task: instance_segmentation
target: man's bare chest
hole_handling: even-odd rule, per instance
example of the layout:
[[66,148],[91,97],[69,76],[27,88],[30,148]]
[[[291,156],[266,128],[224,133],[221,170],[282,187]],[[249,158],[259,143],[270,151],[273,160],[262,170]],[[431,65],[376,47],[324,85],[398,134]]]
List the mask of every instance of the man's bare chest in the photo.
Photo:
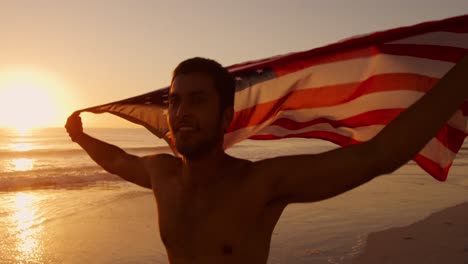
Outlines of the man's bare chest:
[[263,205],[261,199],[253,197],[251,191],[246,183],[235,181],[221,181],[214,184],[198,188],[184,185],[177,181],[173,181],[162,185],[155,191],[159,216],[159,223],[161,238],[169,250],[173,249],[198,252],[211,249],[229,253],[238,244],[252,234],[256,228],[262,216],[262,209]]

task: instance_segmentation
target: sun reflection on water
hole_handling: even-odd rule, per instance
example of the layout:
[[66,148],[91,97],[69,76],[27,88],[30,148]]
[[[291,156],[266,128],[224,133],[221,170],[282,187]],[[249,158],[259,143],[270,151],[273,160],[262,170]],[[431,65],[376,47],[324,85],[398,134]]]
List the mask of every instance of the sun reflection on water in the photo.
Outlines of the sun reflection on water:
[[15,131],[18,136],[24,136],[31,135],[32,131],[33,130],[27,127],[17,127],[16,126]]
[[15,143],[8,147],[12,150],[20,152],[23,152],[32,150],[32,148],[31,144],[25,143]]
[[33,159],[25,158],[17,158],[19,159],[14,159],[10,161],[10,170],[15,171],[28,171],[33,169],[34,165],[34,161]]
[[33,145],[28,142],[28,138],[32,137],[33,133],[32,129],[26,128],[18,127],[13,131],[14,137],[14,139],[12,143],[8,148],[11,150],[21,152],[29,151],[33,149]]
[[38,199],[38,197],[32,194],[19,192],[14,198],[14,208],[15,212],[12,217],[16,225],[16,235],[18,256],[16,256],[16,260],[21,262],[24,261],[28,262],[38,260],[42,254],[42,250],[41,241],[38,239],[42,232],[42,227],[38,215],[37,208],[34,206]]

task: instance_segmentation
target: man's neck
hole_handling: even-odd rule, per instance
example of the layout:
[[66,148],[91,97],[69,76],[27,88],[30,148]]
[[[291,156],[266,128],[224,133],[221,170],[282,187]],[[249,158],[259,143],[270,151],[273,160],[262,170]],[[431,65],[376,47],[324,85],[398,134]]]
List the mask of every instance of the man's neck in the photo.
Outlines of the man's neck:
[[224,151],[222,147],[218,147],[220,148],[215,148],[211,151],[205,154],[194,159],[190,159],[186,157],[182,157],[183,165],[183,175],[194,180],[198,182],[203,182],[206,180],[210,181],[214,177],[216,177],[217,173],[223,166],[229,157]]

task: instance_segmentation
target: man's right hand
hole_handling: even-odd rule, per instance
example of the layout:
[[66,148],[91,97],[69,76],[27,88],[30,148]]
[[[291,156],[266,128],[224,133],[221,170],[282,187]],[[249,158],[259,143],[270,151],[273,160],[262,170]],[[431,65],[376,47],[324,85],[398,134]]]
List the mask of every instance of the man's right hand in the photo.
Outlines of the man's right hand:
[[65,127],[72,141],[77,142],[78,138],[84,134],[83,132],[83,128],[81,118],[78,113],[73,113],[67,120]]

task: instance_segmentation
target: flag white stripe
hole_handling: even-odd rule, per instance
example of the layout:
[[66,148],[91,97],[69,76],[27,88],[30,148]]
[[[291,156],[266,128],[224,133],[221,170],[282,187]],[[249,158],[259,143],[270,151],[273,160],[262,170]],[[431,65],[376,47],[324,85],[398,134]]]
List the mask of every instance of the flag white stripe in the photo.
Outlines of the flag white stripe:
[[327,123],[321,123],[306,127],[296,130],[290,130],[286,128],[281,127],[272,125],[265,128],[255,135],[272,135],[282,137],[292,134],[298,134],[315,131],[320,131],[333,132],[337,134],[351,138],[360,141],[367,141],[371,139],[382,130],[386,126],[382,125],[374,125],[358,127],[354,128],[344,127],[334,127]]
[[361,96],[351,101],[337,105],[325,107],[291,110],[285,110],[281,112],[281,117],[292,119],[299,122],[304,122],[321,117],[332,118],[336,120],[345,119],[360,114],[375,110],[406,108],[408,107],[424,95],[423,92],[407,90],[399,90],[397,91],[387,91],[368,94]]
[[235,106],[234,107],[236,112],[253,106],[259,104],[276,100],[295,90],[311,89],[325,86],[329,86],[349,83],[360,82],[378,74],[399,73],[410,73],[422,75],[435,78],[440,78],[455,64],[450,62],[404,56],[388,55],[378,55],[374,57],[354,59],[314,66],[267,81],[258,84],[246,89],[236,92]]

